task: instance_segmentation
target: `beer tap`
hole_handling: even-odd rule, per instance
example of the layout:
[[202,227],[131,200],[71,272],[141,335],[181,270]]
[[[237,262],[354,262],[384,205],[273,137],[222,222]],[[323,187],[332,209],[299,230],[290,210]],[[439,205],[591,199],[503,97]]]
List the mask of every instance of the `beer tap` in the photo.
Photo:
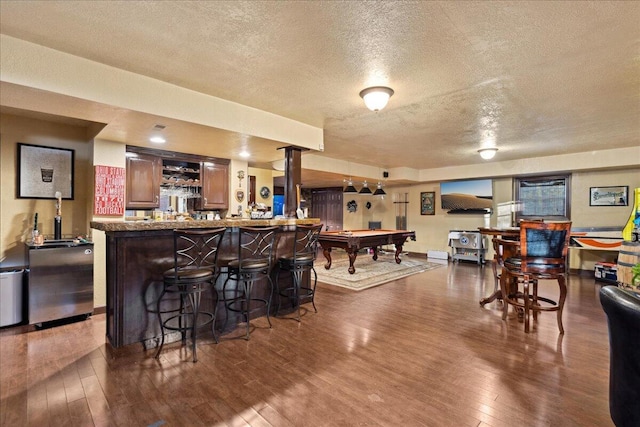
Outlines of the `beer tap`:
[[58,190],[55,194],[56,200],[57,198],[56,205],[56,214],[54,220],[54,240],[58,240],[62,239],[62,235],[61,231],[62,229],[61,220],[62,222],[61,216],[61,212],[62,194]]

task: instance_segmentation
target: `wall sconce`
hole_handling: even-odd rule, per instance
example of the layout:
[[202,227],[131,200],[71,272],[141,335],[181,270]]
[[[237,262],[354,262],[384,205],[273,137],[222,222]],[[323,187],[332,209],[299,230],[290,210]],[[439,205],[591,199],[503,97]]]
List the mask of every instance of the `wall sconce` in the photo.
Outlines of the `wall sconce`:
[[394,93],[392,89],[388,87],[377,86],[373,87],[367,88],[361,91],[359,95],[363,98],[366,106],[372,111],[378,111],[384,108],[387,104],[389,99]]
[[493,158],[498,150],[498,148],[485,148],[478,150],[478,152],[483,159],[488,160]]

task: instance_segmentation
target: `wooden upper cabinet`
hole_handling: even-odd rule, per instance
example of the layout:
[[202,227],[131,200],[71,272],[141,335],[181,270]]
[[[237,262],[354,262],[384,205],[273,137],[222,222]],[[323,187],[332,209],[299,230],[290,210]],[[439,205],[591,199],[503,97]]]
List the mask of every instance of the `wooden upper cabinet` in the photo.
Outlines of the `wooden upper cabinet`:
[[226,164],[222,164],[210,162],[202,162],[200,170],[201,172],[201,198],[195,200],[200,202],[199,209],[204,210],[224,210],[228,209],[229,201],[229,166]]
[[160,187],[162,176],[162,162],[160,157],[142,154],[139,154],[135,157],[127,157],[126,168],[126,209],[154,209],[159,207],[160,203]]

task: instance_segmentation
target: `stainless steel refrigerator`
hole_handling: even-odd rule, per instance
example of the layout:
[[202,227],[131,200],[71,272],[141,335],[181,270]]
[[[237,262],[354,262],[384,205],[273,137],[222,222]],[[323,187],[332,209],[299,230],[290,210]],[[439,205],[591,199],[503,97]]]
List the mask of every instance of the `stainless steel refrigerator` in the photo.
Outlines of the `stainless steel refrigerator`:
[[46,242],[40,246],[28,245],[29,270],[28,279],[28,308],[29,324],[37,324],[70,317],[83,315],[87,317],[93,313],[93,243],[76,243],[72,241],[61,240]]

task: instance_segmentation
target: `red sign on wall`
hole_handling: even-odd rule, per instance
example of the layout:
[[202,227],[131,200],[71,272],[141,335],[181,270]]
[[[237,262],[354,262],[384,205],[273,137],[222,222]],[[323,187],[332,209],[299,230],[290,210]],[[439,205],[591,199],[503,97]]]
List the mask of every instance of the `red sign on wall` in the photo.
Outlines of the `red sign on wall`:
[[106,166],[95,166],[94,215],[107,216],[122,216],[124,213],[125,199],[125,168]]

